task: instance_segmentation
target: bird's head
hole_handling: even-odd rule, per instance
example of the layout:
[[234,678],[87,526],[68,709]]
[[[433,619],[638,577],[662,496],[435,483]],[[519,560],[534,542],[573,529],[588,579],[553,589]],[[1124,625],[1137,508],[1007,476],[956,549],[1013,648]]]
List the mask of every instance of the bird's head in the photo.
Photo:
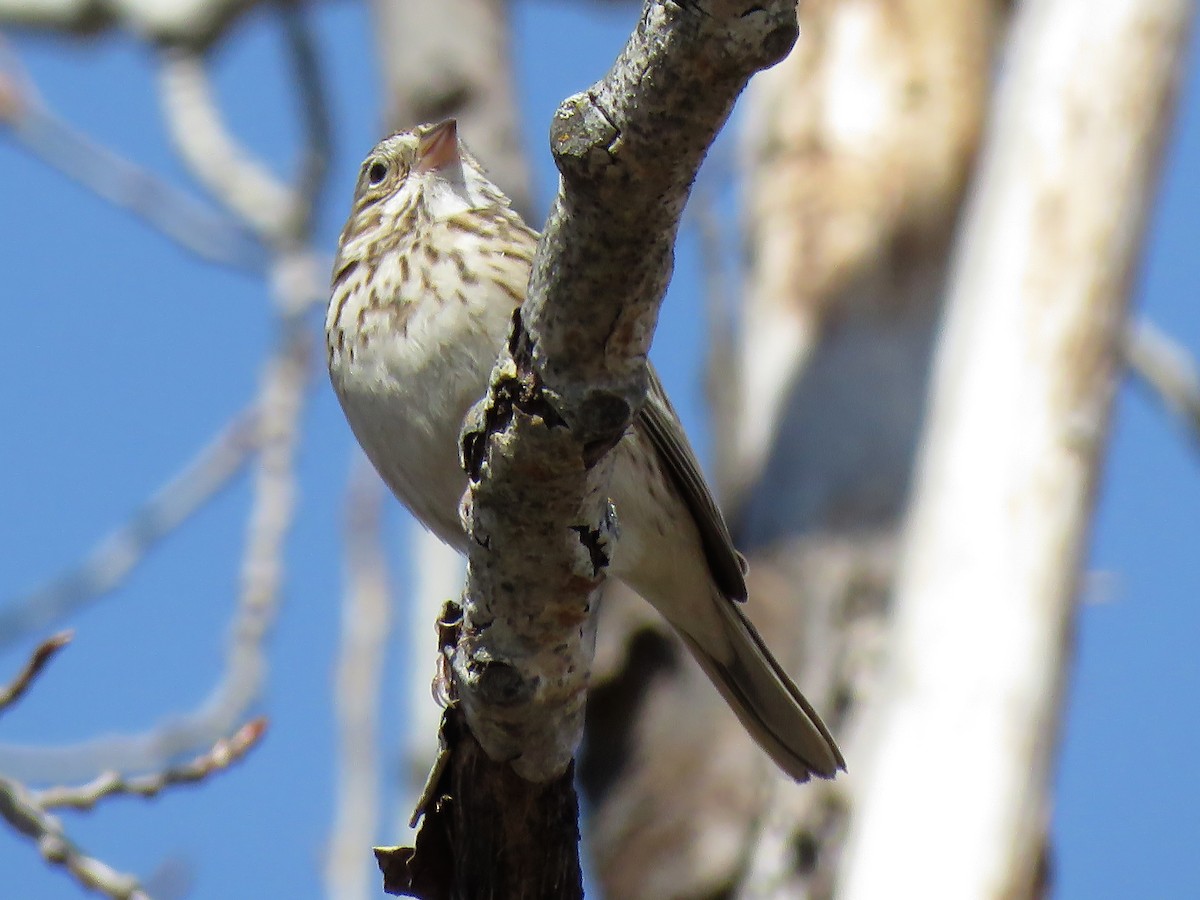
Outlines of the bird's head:
[[439,123],[420,126],[410,131],[399,132],[381,141],[368,156],[362,165],[355,193],[355,210],[374,208],[384,217],[399,221],[411,210],[417,210],[430,219],[436,220],[473,209],[486,209],[509,204],[508,198],[488,180],[479,165],[458,139],[456,120],[448,119]]

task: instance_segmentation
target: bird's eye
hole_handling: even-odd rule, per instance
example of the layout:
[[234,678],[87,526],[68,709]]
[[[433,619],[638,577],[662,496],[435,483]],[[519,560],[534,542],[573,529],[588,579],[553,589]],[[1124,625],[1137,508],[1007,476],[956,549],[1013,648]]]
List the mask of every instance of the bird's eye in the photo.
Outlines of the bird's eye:
[[384,161],[377,160],[370,164],[367,170],[367,180],[369,185],[374,187],[380,185],[387,176],[388,168]]

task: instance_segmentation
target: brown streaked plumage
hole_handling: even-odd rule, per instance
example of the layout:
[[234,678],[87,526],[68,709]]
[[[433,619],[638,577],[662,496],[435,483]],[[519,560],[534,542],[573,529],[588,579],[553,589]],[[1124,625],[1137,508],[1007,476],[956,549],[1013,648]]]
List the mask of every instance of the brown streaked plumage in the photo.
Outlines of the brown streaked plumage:
[[[381,142],[364,162],[336,261],[326,326],[330,376],[355,436],[388,486],[427,528],[462,551],[465,539],[457,509],[467,481],[459,465],[458,436],[466,410],[486,392],[489,372],[506,337],[513,309],[523,300],[537,239],[458,141],[452,121],[395,134]],[[649,394],[642,412],[617,447],[610,491],[623,529],[609,570],[653,605],[675,629],[757,743],[793,778],[832,777],[846,765],[831,735],[740,610],[737,602],[746,599],[745,569],[675,413],[652,369]]]

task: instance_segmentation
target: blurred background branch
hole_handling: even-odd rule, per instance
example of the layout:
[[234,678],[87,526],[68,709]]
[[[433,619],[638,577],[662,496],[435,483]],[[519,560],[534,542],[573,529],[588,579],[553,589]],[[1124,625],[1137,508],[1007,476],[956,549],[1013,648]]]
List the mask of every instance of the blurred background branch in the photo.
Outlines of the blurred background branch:
[[335,683],[339,737],[334,779],[336,803],[325,867],[326,896],[333,897],[367,897],[377,894],[378,876],[363,849],[377,842],[384,780],[379,758],[379,742],[382,678],[386,649],[392,638],[391,595],[382,526],[385,488],[360,452],[353,453],[344,514],[344,595],[341,605],[341,634]]
[[258,447],[260,435],[257,408],[252,407],[234,417],[196,456],[134,512],[128,521],[99,542],[81,563],[29,593],[0,605],[0,646],[8,645],[42,628],[62,621],[86,604],[119,589],[142,560],[239,475],[249,463]]
[[1146,319],[1140,318],[1131,324],[1124,333],[1123,349],[1126,360],[1134,373],[1154,394],[1164,407],[1176,417],[1193,442],[1200,446],[1200,373],[1195,358],[1183,344]]

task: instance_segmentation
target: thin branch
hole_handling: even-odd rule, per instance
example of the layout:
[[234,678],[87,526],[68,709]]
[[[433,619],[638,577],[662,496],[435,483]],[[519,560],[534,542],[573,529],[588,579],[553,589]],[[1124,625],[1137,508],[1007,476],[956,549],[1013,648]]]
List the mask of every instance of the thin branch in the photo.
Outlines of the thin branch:
[[68,124],[47,107],[10,47],[0,42],[0,124],[6,124],[13,139],[29,153],[116,206],[133,214],[167,237],[204,260],[243,271],[262,273],[267,262],[252,236],[234,220],[214,210],[174,186],[101,145]]
[[373,843],[379,822],[380,769],[378,755],[378,721],[380,713],[381,676],[391,629],[391,602],[381,524],[384,490],[381,482],[359,453],[355,453],[346,499],[344,551],[345,584],[342,605],[342,631],[336,674],[336,708],[339,726],[335,816],[325,868],[326,896],[345,898],[365,898],[373,894],[365,849]]
[[1126,360],[1132,371],[1149,387],[1168,410],[1178,417],[1195,442],[1200,446],[1200,372],[1195,359],[1186,347],[1151,322],[1141,318],[1125,330],[1123,346]]
[[196,178],[229,210],[248,224],[261,241],[279,250],[295,250],[310,232],[317,199],[324,181],[330,151],[332,128],[315,41],[300,0],[279,0],[285,41],[292,62],[305,139],[299,175],[294,186],[286,185],[233,136],[225,124],[211,85],[203,56],[191,49],[171,45],[160,53],[159,82],[162,110],[176,149]]
[[39,792],[31,792],[19,783],[0,777],[0,816],[16,831],[34,840],[42,856],[50,863],[62,867],[83,886],[116,900],[149,900],[149,896],[136,877],[118,872],[103,862],[88,856],[68,838],[60,822],[46,811],[57,806],[88,811],[105,798],[121,795],[155,796],[167,787],[197,783],[239,761],[261,740],[266,728],[265,720],[259,719],[244,726],[230,738],[218,740],[210,750],[190,763],[140,778],[127,779],[115,774],[107,774],[88,785],[72,788],[56,788]]
[[266,718],[258,718],[246,724],[231,737],[218,740],[211,749],[185,764],[170,767],[158,772],[138,777],[126,777],[115,771],[106,772],[88,784],[75,787],[56,787],[31,793],[31,801],[43,810],[62,808],[90,810],[104,798],[121,795],[151,798],[170,787],[199,783],[213,773],[227,768],[239,761],[260,741],[267,729]]
[[282,576],[284,542],[292,520],[295,487],[294,456],[310,367],[311,339],[302,319],[285,318],[278,347],[266,364],[258,401],[260,453],[258,457],[250,522],[242,568],[242,584],[223,676],[205,701],[197,709],[143,733],[105,738],[65,747],[0,747],[0,770],[19,772],[25,781],[65,781],[93,777],[98,770],[151,771],[161,768],[164,762],[209,744],[230,733],[260,696],[267,666],[264,641],[277,613]]
[[153,41],[205,47],[217,40],[240,14],[255,5],[254,0],[208,0],[200,4],[192,0],[158,0],[150,4],[132,0],[0,0],[0,26],[13,26],[25,29],[41,29],[60,34],[66,32],[88,37],[118,26]]
[[249,407],[229,421],[200,452],[150,498],[125,523],[97,544],[80,564],[41,587],[0,607],[0,648],[48,624],[62,621],[87,603],[119,588],[149,553],[214,498],[244,469],[259,443],[258,407]]
[[293,229],[297,237],[309,234],[317,211],[332,149],[332,124],[326,92],[313,32],[302,0],[281,0],[281,11],[286,45],[291,56],[304,136],[304,148],[294,191],[305,202],[298,204]]
[[70,642],[73,636],[72,631],[63,631],[45,640],[36,648],[22,669],[6,687],[0,687],[0,714],[21,698],[44,668],[56,654]]
[[158,72],[161,107],[176,151],[200,183],[227,209],[250,226],[261,241],[275,247],[294,236],[296,219],[303,218],[304,202],[233,138],[226,127],[211,86],[204,59],[192,50],[180,47],[167,47],[160,51]]
[[[171,786],[196,783],[240,760],[261,739],[266,727],[265,720],[259,719],[244,726],[232,738],[218,740],[210,750],[190,763],[140,778],[126,779],[115,773],[109,773],[90,784],[74,788],[57,788],[33,793],[16,781],[0,777],[0,817],[19,833],[34,840],[42,856],[50,863],[61,867],[85,887],[119,900],[148,900],[148,895],[135,877],[118,872],[99,860],[88,856],[68,838],[59,821],[46,811],[51,808],[64,807],[89,810],[106,797],[133,794],[150,797]],[[71,633],[63,632],[42,643],[11,685],[0,693],[0,712],[20,697],[52,657],[70,641]]]
[[28,792],[20,784],[0,777],[0,816],[18,832],[35,841],[39,851],[47,862],[61,867],[83,886],[115,900],[151,900],[134,876],[118,872],[100,860],[88,856],[68,838],[58,820],[41,809],[33,802]]

